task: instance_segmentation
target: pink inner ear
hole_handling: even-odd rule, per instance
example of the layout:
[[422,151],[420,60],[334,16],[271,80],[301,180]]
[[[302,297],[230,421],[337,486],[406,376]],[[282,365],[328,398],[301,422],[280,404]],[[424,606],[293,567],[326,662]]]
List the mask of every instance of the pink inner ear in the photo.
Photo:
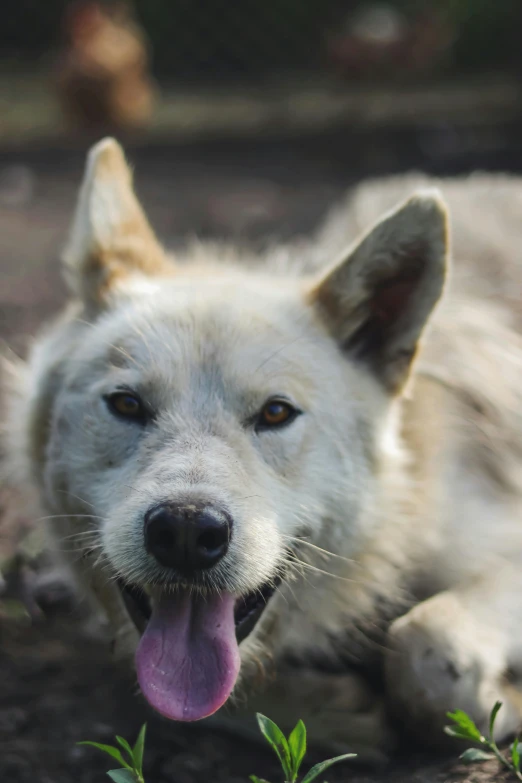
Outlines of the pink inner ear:
[[375,317],[384,325],[389,325],[394,323],[404,311],[408,309],[410,304],[411,299],[418,282],[417,278],[399,280],[382,285],[376,289],[370,303],[372,314]]

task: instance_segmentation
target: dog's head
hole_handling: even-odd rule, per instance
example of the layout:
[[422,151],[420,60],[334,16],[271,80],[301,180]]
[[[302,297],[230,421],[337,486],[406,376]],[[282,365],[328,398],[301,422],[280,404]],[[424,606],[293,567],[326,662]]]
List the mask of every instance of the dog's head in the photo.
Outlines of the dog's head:
[[241,666],[238,643],[252,628],[286,571],[294,546],[303,537],[344,554],[355,554],[368,531],[364,512],[375,493],[379,454],[388,431],[389,411],[407,379],[421,334],[444,285],[446,250],[446,215],[436,193],[418,194],[390,214],[320,277],[303,279],[236,266],[184,265],[168,258],[157,241],[135,197],[122,151],[113,140],[104,140],[91,151],[65,258],[69,280],[81,303],[81,314],[56,327],[44,349],[49,405],[41,462],[46,500],[53,511],[90,516],[100,549],[100,562],[130,596],[140,591],[153,606],[137,652],[138,677],[144,694],[156,709],[173,719],[194,720],[216,711],[229,697]]

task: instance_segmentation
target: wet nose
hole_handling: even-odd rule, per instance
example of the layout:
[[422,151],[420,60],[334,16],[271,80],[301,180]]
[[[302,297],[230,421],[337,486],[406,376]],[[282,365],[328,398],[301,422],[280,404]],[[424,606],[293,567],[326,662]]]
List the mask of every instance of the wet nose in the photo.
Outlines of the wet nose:
[[223,558],[228,549],[232,527],[231,519],[227,513],[211,506],[199,507],[192,505],[180,506],[169,504],[162,504],[152,509],[146,514],[144,532],[146,549],[163,566],[174,569],[186,576],[191,576],[197,571],[210,568]]

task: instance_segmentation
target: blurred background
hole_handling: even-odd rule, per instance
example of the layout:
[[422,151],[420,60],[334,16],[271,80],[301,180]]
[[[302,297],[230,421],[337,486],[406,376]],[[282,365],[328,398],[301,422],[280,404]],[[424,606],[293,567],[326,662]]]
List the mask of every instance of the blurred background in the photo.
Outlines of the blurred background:
[[[153,0],[81,2],[62,0],[2,0],[0,31],[0,341],[23,354],[31,335],[65,298],[58,260],[72,212],[87,147],[107,132],[123,141],[136,172],[137,189],[161,238],[172,247],[192,234],[254,244],[311,232],[342,192],[363,178],[420,169],[439,175],[465,174],[476,169],[522,172],[522,3],[518,0],[247,0]],[[83,632],[84,611],[58,573],[49,570],[42,528],[24,515],[18,498],[5,487],[0,489],[0,778],[11,783],[89,783],[101,780],[105,762],[74,743],[82,738],[108,742],[114,733],[133,735],[146,718],[151,728],[147,765],[152,783],[239,782],[250,772],[270,776],[274,771],[258,751],[196,728],[174,728],[152,717],[133,693],[133,685],[112,663],[105,643]],[[432,768],[413,778],[405,767],[386,781],[440,781]]]
[[0,30],[1,70],[0,140],[55,140],[73,127],[93,129],[107,123],[129,129],[145,129],[156,138],[210,138],[225,134],[314,133],[342,128],[371,130],[410,127],[446,131],[443,147],[450,147],[453,126],[496,125],[517,113],[519,80],[522,76],[522,7],[518,0],[315,0],[244,0],[241,4],[220,0],[108,0],[71,2],[67,0],[3,0],[3,18]]
[[438,174],[466,173],[476,168],[515,171],[521,169],[522,79],[522,2],[515,0],[244,0],[240,3],[211,0],[2,0],[0,47],[0,266],[3,282],[0,315],[2,335],[20,335],[19,311],[22,307],[24,332],[31,331],[63,292],[55,263],[88,145],[108,132],[122,139],[136,168],[138,186],[164,239],[174,243],[190,232],[252,241],[310,231],[328,207],[348,185],[364,177],[418,168]]

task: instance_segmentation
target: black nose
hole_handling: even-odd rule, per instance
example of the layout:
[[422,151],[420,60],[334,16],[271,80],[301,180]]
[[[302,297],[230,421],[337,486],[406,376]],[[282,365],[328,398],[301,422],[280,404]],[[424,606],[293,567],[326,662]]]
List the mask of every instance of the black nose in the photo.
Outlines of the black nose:
[[221,510],[208,506],[202,508],[194,505],[179,506],[171,504],[162,504],[150,510],[146,515],[144,532],[146,549],[162,565],[173,569],[187,576],[193,575],[196,571],[210,568],[223,558],[228,549],[232,526],[230,516]]

